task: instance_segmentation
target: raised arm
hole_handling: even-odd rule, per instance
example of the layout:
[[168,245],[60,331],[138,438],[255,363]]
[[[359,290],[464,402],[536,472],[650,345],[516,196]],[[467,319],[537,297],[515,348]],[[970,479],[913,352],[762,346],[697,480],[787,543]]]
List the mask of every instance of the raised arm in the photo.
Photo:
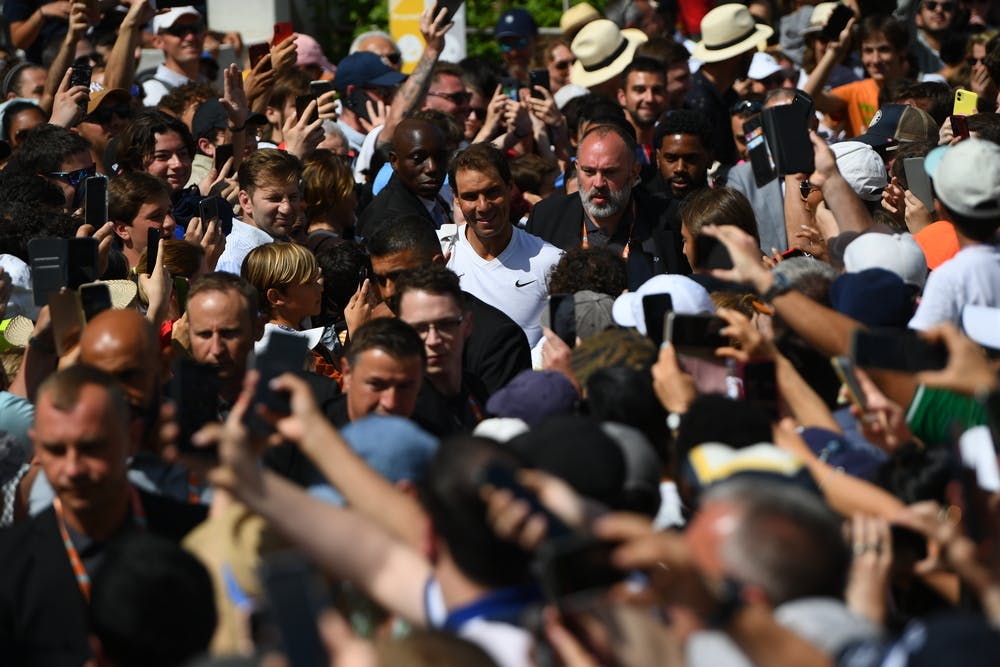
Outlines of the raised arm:
[[68,29],[57,53],[47,71],[45,87],[40,104],[45,111],[51,114],[53,109],[53,101],[65,74],[74,59],[77,45],[88,29],[87,5],[83,2],[76,2],[72,4],[68,20]]
[[129,90],[133,82],[136,68],[135,51],[141,40],[142,27],[150,22],[157,11],[150,4],[150,0],[132,0],[127,13],[119,29],[118,35],[109,55],[105,69],[104,84],[106,89],[117,88]]
[[851,19],[836,42],[830,42],[824,55],[816,65],[803,86],[803,90],[813,98],[817,109],[825,113],[843,113],[846,109],[846,102],[842,99],[825,91],[825,85],[835,65],[840,62],[852,43],[851,34],[856,19]]

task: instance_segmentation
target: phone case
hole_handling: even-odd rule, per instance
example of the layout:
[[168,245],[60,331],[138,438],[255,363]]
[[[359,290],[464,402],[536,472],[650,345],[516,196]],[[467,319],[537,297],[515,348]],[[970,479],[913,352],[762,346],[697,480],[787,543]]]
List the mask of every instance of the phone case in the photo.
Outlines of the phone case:
[[933,213],[934,209],[932,189],[930,179],[924,168],[925,157],[912,157],[910,158],[904,158],[904,171],[906,178],[909,191],[913,193],[922,202],[929,212]]
[[28,242],[28,249],[34,299],[34,305],[39,306],[44,306],[48,304],[49,294],[56,292],[67,284],[67,263],[68,245],[65,239],[33,239]]
[[761,116],[764,132],[775,166],[776,173],[780,176],[802,173],[809,174],[814,171],[814,156],[812,144],[809,137],[808,118],[802,107],[798,105],[782,105],[762,110]]
[[755,181],[758,188],[762,187],[776,178],[773,161],[764,134],[764,130],[759,116],[750,119],[743,124],[743,129]]
[[976,93],[962,89],[957,89],[955,94],[953,110],[953,114],[969,116],[977,113],[978,96]]

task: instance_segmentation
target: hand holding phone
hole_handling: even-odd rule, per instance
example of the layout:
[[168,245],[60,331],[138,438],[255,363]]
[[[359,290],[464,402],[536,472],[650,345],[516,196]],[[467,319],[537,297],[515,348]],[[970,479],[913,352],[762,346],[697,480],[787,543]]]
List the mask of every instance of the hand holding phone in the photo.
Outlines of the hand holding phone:
[[668,293],[650,294],[642,297],[643,314],[647,337],[658,347],[663,343],[664,321],[667,313],[673,310],[672,296]]
[[88,65],[78,64],[72,66],[69,84],[70,88],[80,86],[86,87],[89,90],[91,84],[92,72],[92,67]]
[[[222,144],[216,146],[214,151],[213,164],[215,170],[217,174],[221,174],[226,162],[232,158],[234,154],[232,144]],[[234,176],[231,172],[229,176]]]
[[839,40],[841,34],[846,27],[848,23],[854,16],[853,10],[847,4],[838,4],[830,15],[820,33],[821,38],[827,42],[835,42]]
[[108,179],[104,176],[94,176],[86,179],[84,186],[84,207],[85,223],[92,226],[96,230],[108,222]]
[[256,68],[258,64],[264,57],[270,53],[270,45],[266,42],[250,44],[248,48],[250,67],[252,69]]
[[435,17],[443,8],[447,11],[442,25],[452,22],[455,14],[458,10],[464,0],[438,0],[435,6],[434,13]]
[[294,29],[292,22],[279,22],[274,24],[273,29],[273,46],[276,46],[292,36]]
[[538,99],[544,99],[544,95],[534,89],[538,85],[546,90],[550,90],[550,78],[548,70],[544,69],[540,69],[538,70],[531,70],[529,73],[529,80],[531,91],[531,97]]
[[160,228],[156,227],[151,227],[147,229],[146,261],[145,274],[152,275],[154,269],[157,265],[158,259],[159,243],[162,238],[162,234]]

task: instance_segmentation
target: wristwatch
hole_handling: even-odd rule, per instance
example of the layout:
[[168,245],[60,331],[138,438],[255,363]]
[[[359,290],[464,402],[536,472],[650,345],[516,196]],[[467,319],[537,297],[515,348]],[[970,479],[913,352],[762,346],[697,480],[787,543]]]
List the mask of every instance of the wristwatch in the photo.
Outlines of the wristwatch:
[[773,281],[771,287],[761,295],[761,299],[766,303],[771,303],[773,299],[786,293],[792,289],[793,285],[790,279],[782,273],[773,273]]

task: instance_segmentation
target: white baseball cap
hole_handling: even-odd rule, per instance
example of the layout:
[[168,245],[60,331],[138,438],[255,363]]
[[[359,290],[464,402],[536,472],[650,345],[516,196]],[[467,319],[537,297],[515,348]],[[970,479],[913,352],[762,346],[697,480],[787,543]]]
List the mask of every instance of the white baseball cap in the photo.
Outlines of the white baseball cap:
[[838,169],[851,187],[861,198],[867,201],[880,201],[882,193],[888,184],[887,172],[883,160],[870,145],[857,141],[846,141],[833,144],[831,148],[835,155]]
[[1000,350],[1000,308],[981,305],[967,304],[962,311],[962,327],[968,337],[985,347],[996,350]]
[[647,335],[642,301],[642,297],[647,295],[670,294],[673,304],[673,311],[684,315],[709,314],[715,313],[715,307],[707,290],[699,284],[686,276],[674,274],[665,274],[655,276],[644,283],[634,292],[628,292],[617,297],[613,305],[612,314],[615,323],[620,326],[637,328],[643,335]]
[[843,257],[845,269],[849,273],[855,273],[874,268],[881,268],[896,274],[906,283],[923,289],[928,272],[926,259],[920,246],[910,233],[890,234],[871,232],[861,235],[847,245]]
[[177,20],[184,16],[194,16],[201,18],[201,14],[194,6],[182,6],[180,7],[174,7],[161,14],[157,14],[153,19],[152,24],[152,31],[154,34],[158,33],[162,30],[173,26]]
[[1000,146],[990,141],[971,138],[954,145],[938,147],[931,151],[925,159],[925,171],[933,178],[935,195],[950,210],[960,215],[975,219],[991,219],[1000,217]]

